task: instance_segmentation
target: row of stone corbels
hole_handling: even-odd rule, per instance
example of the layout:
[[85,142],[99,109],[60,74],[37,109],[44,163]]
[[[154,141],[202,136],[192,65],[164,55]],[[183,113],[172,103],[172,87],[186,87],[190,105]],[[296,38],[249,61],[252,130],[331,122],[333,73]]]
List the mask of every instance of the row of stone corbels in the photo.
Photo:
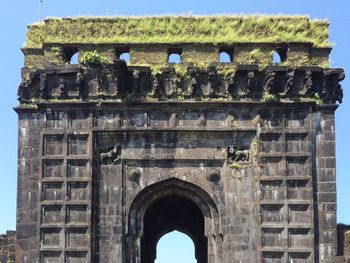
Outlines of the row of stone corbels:
[[280,99],[298,100],[302,98],[317,99],[328,104],[342,103],[343,93],[340,83],[345,77],[343,69],[329,69],[325,70],[321,68],[303,67],[295,68],[274,66],[259,70],[259,65],[240,65],[233,71],[228,71],[227,75],[219,71],[220,65],[213,65],[204,69],[191,66],[183,66],[184,72],[180,76],[174,67],[162,68],[157,72],[153,72],[150,67],[127,67],[123,60],[119,60],[116,64],[85,68],[68,66],[61,68],[47,68],[43,70],[31,71],[27,69],[23,69],[23,78],[18,91],[18,98],[21,103],[27,103],[34,100],[67,99],[122,99],[132,98],[140,100],[143,95],[152,96],[154,101],[165,97],[173,99],[192,99],[205,97],[210,98],[223,98],[229,100],[264,100],[263,95],[268,96],[265,100],[269,102],[269,95],[273,102]]
[[219,52],[226,52],[231,58],[231,62],[243,64],[249,63],[253,64],[268,65],[273,63],[272,59],[272,55],[274,51],[280,55],[281,61],[287,65],[293,65],[306,66],[310,65],[323,67],[328,65],[329,55],[331,48],[319,48],[313,47],[311,43],[285,43],[280,44],[268,43],[255,43],[253,44],[235,44],[222,46],[214,44],[181,44],[174,46],[162,44],[146,44],[114,45],[107,44],[91,45],[73,45],[47,44],[41,49],[36,49],[24,48],[23,50],[25,57],[25,66],[31,68],[42,68],[48,65],[61,65],[69,63],[70,58],[72,54],[72,50],[77,51],[80,58],[86,51],[96,51],[99,55],[104,56],[111,64],[121,53],[130,52],[130,64],[162,64],[167,63],[169,54],[175,53],[181,55],[182,62],[187,63],[195,62],[200,64],[220,62]]

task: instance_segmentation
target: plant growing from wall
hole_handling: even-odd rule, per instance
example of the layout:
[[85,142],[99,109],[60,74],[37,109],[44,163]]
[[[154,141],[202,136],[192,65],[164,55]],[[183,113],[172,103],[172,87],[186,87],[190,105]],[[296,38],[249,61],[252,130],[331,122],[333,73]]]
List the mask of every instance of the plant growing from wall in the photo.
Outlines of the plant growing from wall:
[[171,65],[174,67],[175,71],[176,74],[179,79],[184,79],[188,77],[187,68],[187,66],[180,64],[173,64],[175,65]]
[[234,75],[236,71],[236,65],[232,64],[228,64],[230,65],[219,65],[217,68],[217,74],[220,75],[227,77],[230,76],[234,76]]
[[277,96],[274,94],[268,93],[270,92],[265,91],[262,96],[262,101],[265,102],[277,102],[278,100]]
[[29,26],[25,48],[41,48],[44,43],[79,43],[83,44],[88,43],[160,43],[206,43],[210,42],[221,43],[273,43],[294,41],[301,42],[311,42],[314,46],[327,47],[331,45],[328,40],[328,21],[312,20],[305,16],[232,16],[225,15],[221,16],[210,16],[204,17],[188,16],[130,17],[100,18],[82,17],[65,19],[53,18]]
[[323,101],[319,94],[317,93],[315,93],[314,99],[317,105],[321,105],[323,102]]
[[105,64],[109,61],[108,60],[106,57],[99,55],[95,50],[93,51],[88,51],[83,53],[80,60],[81,64],[88,66],[97,66]]
[[237,162],[230,162],[229,165],[232,170],[232,177],[236,179],[240,180],[242,179],[241,168],[241,164]]

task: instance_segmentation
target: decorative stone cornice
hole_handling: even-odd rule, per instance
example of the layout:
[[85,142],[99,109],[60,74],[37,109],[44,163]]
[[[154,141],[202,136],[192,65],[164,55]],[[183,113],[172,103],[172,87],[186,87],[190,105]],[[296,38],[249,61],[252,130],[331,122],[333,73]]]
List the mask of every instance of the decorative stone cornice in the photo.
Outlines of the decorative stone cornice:
[[23,79],[18,90],[18,98],[21,104],[34,104],[48,102],[107,101],[229,101],[262,101],[266,102],[301,101],[314,101],[318,104],[333,104],[342,102],[343,92],[340,83],[345,77],[343,69],[336,68],[326,69],[315,67],[293,67],[272,66],[261,69],[256,65],[227,65],[223,68],[222,64],[213,64],[205,68],[201,68],[190,65],[178,64],[174,65],[170,64],[164,68],[154,68],[143,66],[128,66],[122,59],[113,64],[99,65],[92,66],[68,65],[64,67],[54,68],[47,67],[46,69],[32,71],[27,69],[23,69]]

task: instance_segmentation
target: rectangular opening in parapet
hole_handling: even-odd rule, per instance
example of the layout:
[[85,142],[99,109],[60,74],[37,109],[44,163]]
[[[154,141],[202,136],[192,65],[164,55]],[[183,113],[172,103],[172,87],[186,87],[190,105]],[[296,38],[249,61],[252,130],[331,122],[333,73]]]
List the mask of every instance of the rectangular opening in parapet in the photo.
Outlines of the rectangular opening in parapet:
[[64,58],[67,63],[72,64],[79,64],[79,60],[78,47],[70,46],[68,46],[63,48]]
[[119,46],[115,48],[115,52],[117,60],[118,59],[123,60],[127,63],[131,62],[130,61],[131,56],[130,55],[130,47],[128,46]]
[[177,63],[182,63],[182,49],[180,48],[169,48],[168,51],[168,63],[176,64]]

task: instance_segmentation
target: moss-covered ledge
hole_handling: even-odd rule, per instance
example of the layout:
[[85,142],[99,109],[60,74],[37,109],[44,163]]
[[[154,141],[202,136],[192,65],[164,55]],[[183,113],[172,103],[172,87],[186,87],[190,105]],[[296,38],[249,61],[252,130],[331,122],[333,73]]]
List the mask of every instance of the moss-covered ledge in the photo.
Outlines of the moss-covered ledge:
[[44,21],[30,25],[26,41],[25,48],[42,48],[44,43],[79,44],[136,43],[225,43],[229,44],[238,43],[249,43],[308,42],[317,47],[326,47],[330,46],[328,39],[328,22],[324,20],[311,20],[305,16],[224,16],[176,16],[142,17],[87,17],[65,18],[49,18]]
[[133,65],[167,63],[169,55],[173,53],[180,55],[183,63],[213,63],[220,62],[219,54],[223,51],[227,53],[232,62],[240,64],[253,64],[268,65],[272,63],[272,54],[276,52],[280,57],[283,64],[290,66],[319,66],[324,68],[328,67],[328,56],[331,50],[331,44],[328,39],[329,23],[324,20],[312,20],[305,16],[238,16],[223,15],[219,16],[165,16],[143,17],[86,17],[64,18],[50,18],[43,21],[29,26],[27,37],[23,51],[25,55],[25,66],[29,68],[42,68],[48,65],[61,65],[68,64],[73,54],[78,53],[80,58],[85,53],[94,51],[103,56],[111,63],[125,52],[130,53],[130,61]]

